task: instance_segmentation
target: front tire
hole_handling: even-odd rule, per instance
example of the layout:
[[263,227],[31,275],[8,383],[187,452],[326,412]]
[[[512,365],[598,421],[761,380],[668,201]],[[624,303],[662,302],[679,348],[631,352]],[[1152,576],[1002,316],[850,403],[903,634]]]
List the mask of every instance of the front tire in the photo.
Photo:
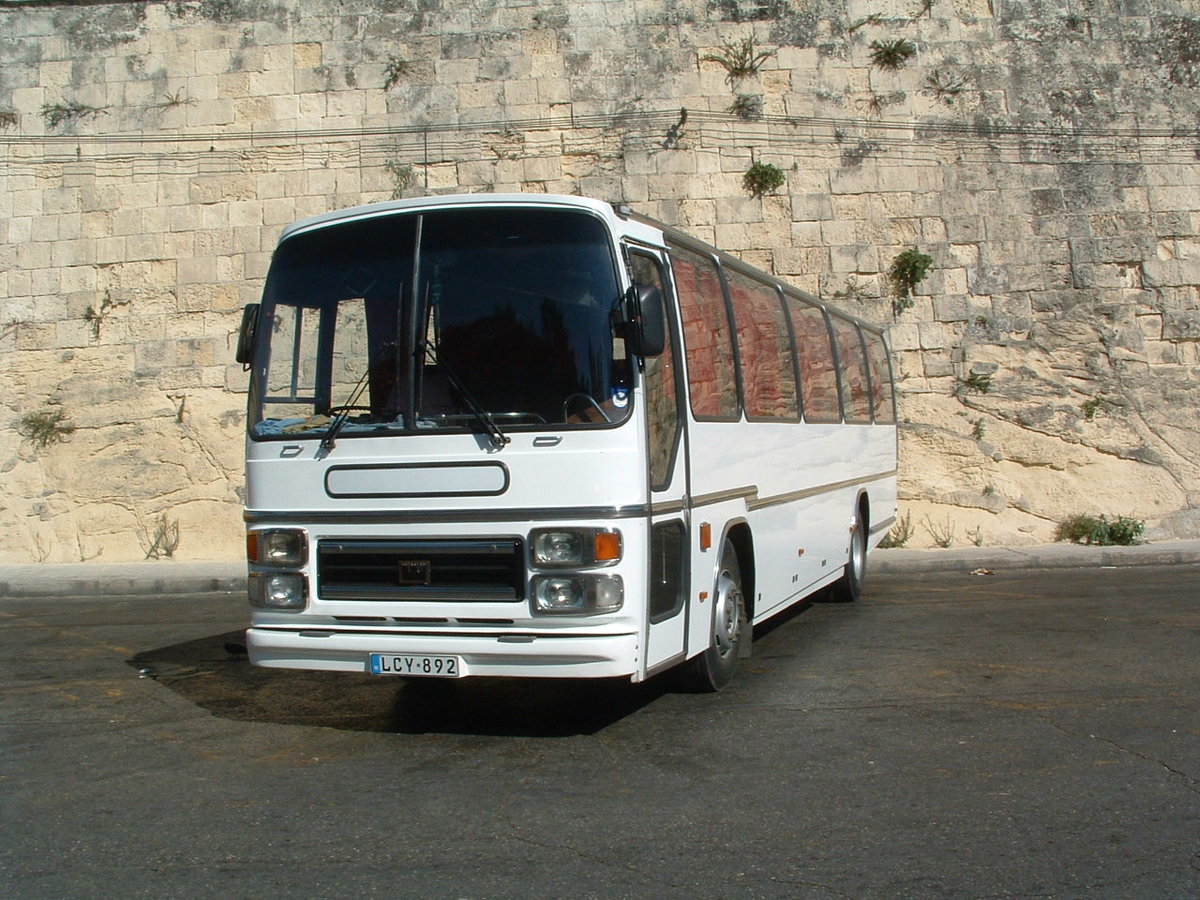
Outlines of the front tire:
[[713,621],[709,646],[706,650],[683,665],[679,673],[684,689],[699,693],[709,693],[719,691],[729,683],[736,670],[741,641],[750,639],[747,620],[738,555],[731,545],[726,545],[723,551],[714,594]]

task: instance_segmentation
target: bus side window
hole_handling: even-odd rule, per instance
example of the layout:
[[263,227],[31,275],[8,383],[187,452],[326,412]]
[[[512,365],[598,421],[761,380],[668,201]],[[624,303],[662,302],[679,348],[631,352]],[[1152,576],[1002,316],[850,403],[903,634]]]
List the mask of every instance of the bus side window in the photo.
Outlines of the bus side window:
[[862,329],[867,352],[867,359],[871,381],[871,392],[874,421],[878,424],[895,424],[896,420],[891,369],[886,345],[881,335],[874,332]]
[[731,337],[723,290],[715,261],[710,258],[677,246],[671,246],[670,254],[682,319],[692,412],[699,419],[736,419],[738,415],[737,386]]
[[786,303],[791,317],[800,364],[803,413],[806,421],[816,423],[837,423],[842,421],[836,368],[824,313],[821,309],[789,295]]
[[747,418],[798,419],[799,413],[791,344],[780,296],[777,289],[726,267],[736,326],[744,393],[744,405]]
[[845,420],[850,423],[861,424],[870,424],[872,420],[870,390],[862,343],[857,326],[852,322],[833,315],[832,322],[836,338]]

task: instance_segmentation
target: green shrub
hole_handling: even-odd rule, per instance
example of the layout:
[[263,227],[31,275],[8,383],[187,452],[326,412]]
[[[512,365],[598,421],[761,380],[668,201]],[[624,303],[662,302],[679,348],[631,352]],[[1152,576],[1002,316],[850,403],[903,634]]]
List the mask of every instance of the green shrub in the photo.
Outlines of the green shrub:
[[924,279],[933,263],[932,257],[912,248],[900,252],[894,259],[888,273],[888,277],[894,297],[893,304],[893,312],[895,316],[914,305],[912,297],[916,285]]
[[785,176],[781,169],[769,163],[755,162],[745,173],[743,177],[743,187],[755,197],[760,197],[782,186],[785,181]]
[[898,519],[888,533],[881,541],[878,546],[883,549],[904,547],[914,532],[909,513]]
[[1100,546],[1127,546],[1140,544],[1145,526],[1144,521],[1120,516],[1114,521],[1109,521],[1105,515],[1095,516],[1084,514],[1078,514],[1069,517],[1059,524],[1055,536],[1056,540]]

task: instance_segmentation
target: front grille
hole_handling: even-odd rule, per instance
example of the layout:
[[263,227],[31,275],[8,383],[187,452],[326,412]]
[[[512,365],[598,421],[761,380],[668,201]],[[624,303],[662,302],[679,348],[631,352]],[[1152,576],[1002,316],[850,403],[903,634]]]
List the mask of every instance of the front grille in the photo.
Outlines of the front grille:
[[325,600],[363,600],[487,602],[524,600],[525,593],[524,542],[519,538],[499,539],[397,540],[323,540],[318,542],[318,594]]

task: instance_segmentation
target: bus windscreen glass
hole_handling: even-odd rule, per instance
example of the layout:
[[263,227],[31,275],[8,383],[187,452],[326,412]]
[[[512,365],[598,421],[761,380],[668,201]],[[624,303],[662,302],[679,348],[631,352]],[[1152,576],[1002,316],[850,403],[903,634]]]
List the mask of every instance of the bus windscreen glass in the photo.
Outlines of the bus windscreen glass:
[[578,211],[493,207],[384,215],[317,227],[284,240],[274,257],[266,285],[250,416],[252,438],[319,437],[335,426],[340,438],[447,430],[472,431],[602,426],[623,421],[630,407],[630,369],[621,337],[620,292],[612,244],[602,221]]

